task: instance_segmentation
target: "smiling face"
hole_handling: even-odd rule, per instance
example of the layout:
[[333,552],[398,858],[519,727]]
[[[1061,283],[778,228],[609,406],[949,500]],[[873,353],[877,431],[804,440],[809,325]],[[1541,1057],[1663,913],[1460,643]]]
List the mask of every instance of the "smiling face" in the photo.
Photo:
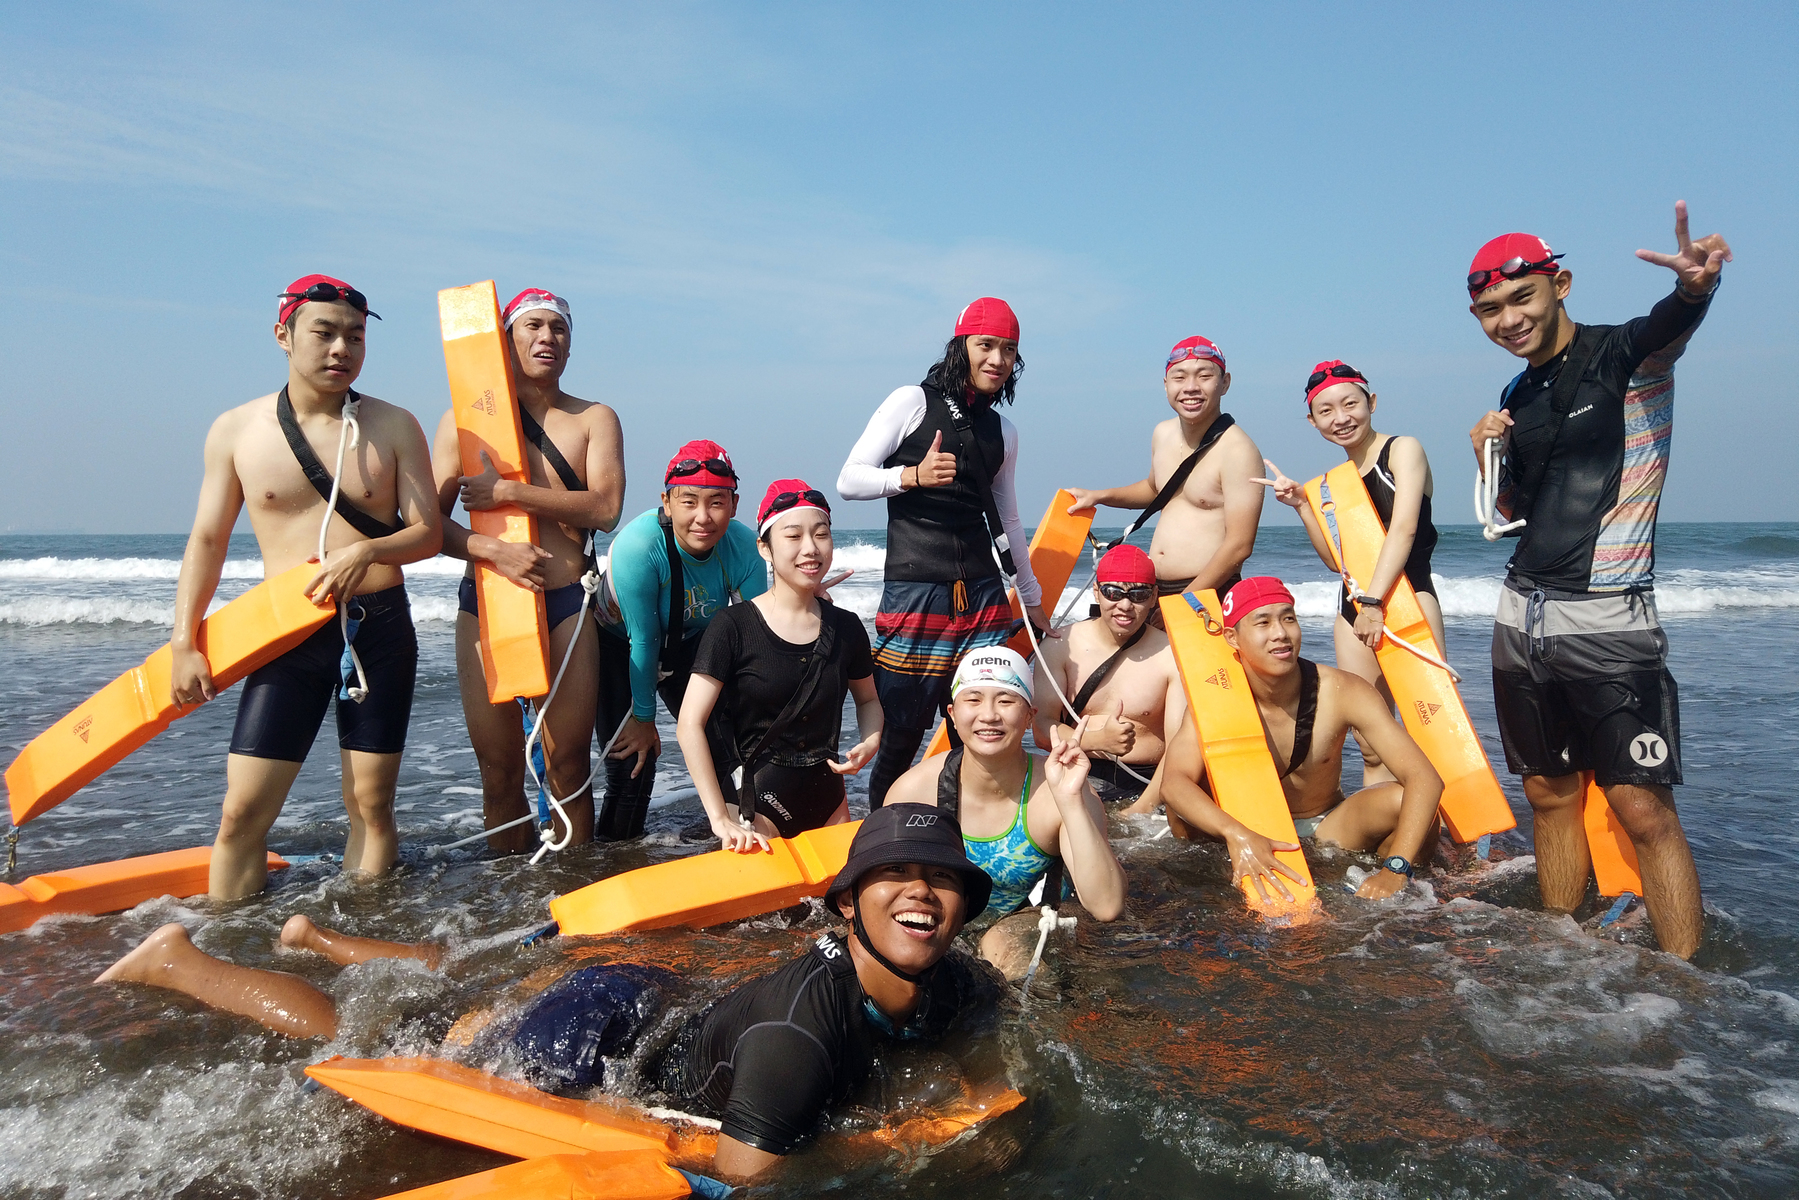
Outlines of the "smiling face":
[[808,507],[795,509],[780,515],[758,543],[761,556],[772,565],[776,577],[802,593],[815,589],[830,569],[834,548],[829,515],[817,509]]
[[1224,631],[1225,640],[1237,653],[1246,670],[1265,677],[1276,678],[1296,669],[1301,645],[1301,632],[1293,604],[1285,602],[1264,605],[1252,611]]
[[1372,432],[1372,418],[1376,397],[1354,382],[1344,382],[1325,389],[1313,397],[1307,419],[1329,441],[1346,449],[1360,445]]
[[[1100,619],[1118,638],[1128,638],[1147,620],[1157,602],[1154,585],[1112,583],[1096,586],[1095,590]],[[1115,591],[1125,589],[1123,599],[1110,599],[1105,593],[1105,587]],[[1131,599],[1128,590],[1134,587],[1144,596],[1141,601]]]
[[1563,269],[1554,276],[1532,275],[1506,281],[1479,294],[1470,306],[1489,339],[1515,356],[1525,359],[1534,366],[1548,361],[1557,354],[1566,317],[1562,305],[1571,289],[1572,273]]
[[1205,358],[1188,358],[1178,362],[1165,372],[1165,387],[1170,407],[1184,421],[1195,422],[1215,416],[1230,385],[1230,375],[1222,369],[1216,360]]
[[290,371],[323,394],[340,394],[346,391],[359,375],[365,356],[366,316],[344,300],[331,302],[305,302],[294,313],[290,324],[276,324],[275,331],[277,342],[290,359]]
[[702,556],[714,548],[723,537],[737,510],[738,496],[725,488],[699,487],[675,485],[663,494],[663,506],[671,521],[676,539],[689,554]]
[[951,868],[911,863],[872,866],[856,880],[854,903],[847,893],[838,898],[839,910],[846,920],[851,920],[858,905],[865,932],[877,951],[901,969],[917,975],[942,960],[964,924],[966,907],[963,875]]
[[536,383],[546,385],[556,384],[566,368],[571,344],[571,332],[568,324],[559,313],[543,309],[532,309],[520,316],[511,327],[510,336],[515,364],[525,377]]
[[992,335],[971,335],[966,338],[966,347],[970,362],[970,380],[973,387],[983,395],[994,395],[1000,392],[1011,375],[1017,360],[1017,343],[1013,340]]
[[957,691],[950,707],[951,718],[967,752],[982,757],[1000,757],[1022,753],[1022,740],[1035,715],[1035,709],[1025,698],[1006,688],[969,684]]

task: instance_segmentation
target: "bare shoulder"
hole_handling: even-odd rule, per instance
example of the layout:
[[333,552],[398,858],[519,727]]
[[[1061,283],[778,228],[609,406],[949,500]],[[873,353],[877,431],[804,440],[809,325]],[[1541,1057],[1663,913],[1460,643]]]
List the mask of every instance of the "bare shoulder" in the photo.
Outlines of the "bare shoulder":
[[1317,664],[1321,701],[1328,698],[1354,725],[1356,717],[1369,717],[1369,704],[1378,710],[1380,719],[1390,719],[1385,703],[1374,686],[1359,676],[1329,665]]
[[1422,444],[1417,438],[1406,435],[1396,435],[1391,438],[1391,449],[1388,461],[1401,468],[1410,467],[1419,467],[1428,468],[1428,459]]
[[917,803],[935,806],[937,802],[937,783],[948,756],[940,754],[930,756],[911,768],[893,783],[884,803]]
[[621,423],[615,410],[605,403],[585,400],[565,395],[558,407],[578,417],[591,433],[603,433],[620,429]]
[[215,419],[209,431],[209,441],[217,438],[234,439],[248,426],[260,419],[273,419],[276,407],[277,393],[270,393],[227,410]]
[[1260,474],[1263,467],[1260,451],[1241,423],[1236,423],[1220,437],[1219,450],[1226,456],[1233,460],[1241,459],[1252,462],[1254,473]]
[[389,439],[396,437],[409,437],[415,433],[422,435],[422,428],[416,417],[408,410],[385,400],[364,394],[360,401],[359,421],[363,429],[376,438]]
[[1144,629],[1142,639],[1134,649],[1136,657],[1146,659],[1161,655],[1167,655],[1170,666],[1174,666],[1170,642],[1166,631],[1151,624]]
[[1156,424],[1152,431],[1152,449],[1158,449],[1178,442],[1184,446],[1179,419],[1171,417]]

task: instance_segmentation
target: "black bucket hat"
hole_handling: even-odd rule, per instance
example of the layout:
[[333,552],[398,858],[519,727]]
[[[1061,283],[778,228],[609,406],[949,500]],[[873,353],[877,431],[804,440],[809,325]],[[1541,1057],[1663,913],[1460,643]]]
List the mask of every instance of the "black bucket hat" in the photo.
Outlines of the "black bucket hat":
[[963,876],[966,910],[963,921],[971,921],[986,909],[993,885],[987,873],[967,859],[959,826],[953,817],[935,806],[903,802],[879,808],[866,818],[852,841],[846,864],[834,879],[824,898],[827,906],[836,912],[840,897],[851,890],[859,877],[871,868],[891,864],[910,863],[954,869]]

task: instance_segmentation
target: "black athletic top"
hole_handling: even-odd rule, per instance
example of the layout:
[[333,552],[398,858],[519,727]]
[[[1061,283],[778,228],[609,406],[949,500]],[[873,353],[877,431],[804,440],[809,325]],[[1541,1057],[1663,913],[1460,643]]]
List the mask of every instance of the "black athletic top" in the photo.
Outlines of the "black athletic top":
[[663,1060],[659,1085],[688,1110],[720,1118],[723,1134],[775,1155],[787,1155],[815,1133],[828,1107],[845,1099],[868,1077],[882,1041],[940,1038],[962,1019],[992,1013],[999,990],[996,974],[955,949],[930,974],[917,1013],[899,1030],[866,999],[843,939],[821,933],[806,954],[773,972],[742,985],[684,1026]]
[[[1653,581],[1653,531],[1671,442],[1672,360],[1706,312],[1710,302],[1690,303],[1671,293],[1644,316],[1618,326],[1578,326],[1577,339],[1593,339],[1593,352],[1558,436],[1550,446],[1552,393],[1568,353],[1526,370],[1513,381],[1501,403],[1513,416],[1500,499],[1513,516],[1528,520],[1508,568],[1513,586],[1576,593],[1646,587]],[[1507,494],[1546,453],[1548,463],[1527,512],[1506,505]],[[1652,355],[1664,360],[1652,371],[1643,366]]]
[[[881,465],[885,467],[920,465],[938,432],[943,435],[942,450],[957,455],[957,476],[948,486],[911,488],[889,498],[885,577],[890,580],[936,582],[992,578],[1001,574],[992,557],[980,478],[990,481],[1001,472],[1005,456],[1004,433],[1000,417],[990,402],[968,402],[961,408],[971,425],[966,446],[945,395],[933,382],[922,383],[927,408],[919,424]],[[971,462],[970,448],[979,459]]]
[[[1416,532],[1411,549],[1403,569],[1404,576],[1411,584],[1415,593],[1436,595],[1430,570],[1432,554],[1439,538],[1432,516],[1432,497],[1426,494],[1421,497]],[[1384,528],[1390,531],[1397,484],[1390,468],[1390,455],[1395,439],[1388,436],[1370,470],[1361,477]],[[1342,616],[1353,625],[1358,614],[1355,604],[1345,596],[1341,606]]]
[[[756,603],[745,603],[724,608],[708,625],[691,670],[722,681],[722,702],[731,718],[740,754],[757,746],[805,680],[817,642],[804,645],[792,644],[774,634]],[[831,623],[836,643],[805,709],[778,731],[758,757],[787,766],[809,766],[829,758],[837,749],[841,732],[843,705],[850,680],[871,677],[873,665],[868,635],[858,616],[823,601],[821,619]]]

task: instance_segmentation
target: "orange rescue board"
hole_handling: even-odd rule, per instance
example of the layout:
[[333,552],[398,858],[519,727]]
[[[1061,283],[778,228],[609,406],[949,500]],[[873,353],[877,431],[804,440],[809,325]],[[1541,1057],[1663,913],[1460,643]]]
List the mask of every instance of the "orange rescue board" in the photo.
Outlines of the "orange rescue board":
[[[463,474],[484,474],[483,452],[504,479],[528,483],[530,477],[510,367],[510,356],[493,281],[439,291],[440,318],[452,408],[456,421]],[[490,701],[497,704],[517,698],[543,696],[548,690],[548,627],[543,595],[513,583],[484,563],[476,566],[483,667]],[[472,531],[509,542],[536,544],[536,518],[511,505],[467,515]]]
[[1604,792],[1590,772],[1583,772],[1583,819],[1599,894],[1613,898],[1627,892],[1637,896],[1644,895],[1638,860],[1634,846],[1608,802]]
[[[1298,842],[1293,819],[1268,748],[1266,733],[1241,665],[1223,637],[1219,601],[1212,589],[1161,599],[1162,614],[1202,745],[1206,770],[1214,799],[1225,812],[1255,832],[1276,841]],[[1247,902],[1269,920],[1284,924],[1305,924],[1322,915],[1308,866],[1301,851],[1276,851],[1277,858],[1303,879],[1303,885],[1282,879],[1294,898],[1291,902],[1274,895],[1264,900],[1252,880],[1242,885]],[[1196,597],[1205,608],[1205,617],[1196,612],[1189,601]]]
[[[1061,594],[1065,590],[1084,549],[1097,510],[1090,508],[1082,509],[1072,516],[1066,511],[1075,500],[1068,491],[1058,490],[1032,538],[1029,550],[1031,564],[1052,618]],[[926,751],[925,757],[947,752],[950,747],[946,723],[940,720]],[[1032,653],[1029,634],[1021,629],[1006,645],[1028,659]],[[1014,590],[1008,597],[1015,618],[1023,618],[1023,609]]]
[[807,831],[788,839],[770,839],[770,851],[745,854],[721,850],[645,867],[604,879],[550,901],[550,911],[564,935],[597,935],[674,926],[701,927],[758,916],[823,894],[845,863],[859,820]]
[[[0,935],[27,928],[40,918],[54,914],[101,914],[127,910],[145,901],[166,895],[183,898],[207,892],[211,846],[207,846],[97,864],[30,877],[14,885],[0,883]],[[267,862],[270,872],[289,865],[279,855],[268,853]]]
[[[176,705],[171,698],[172,652],[167,644],[109,684],[34,739],[19,754],[5,772],[13,824],[22,825],[65,800],[198,706]],[[335,616],[335,607],[317,607],[303,592],[319,568],[309,562],[258,584],[202,621],[195,644],[207,659],[216,686],[220,692],[297,645]]]
[[[1405,726],[1442,778],[1444,789],[1439,807],[1454,841],[1472,843],[1481,836],[1515,828],[1515,820],[1454,683],[1447,673],[1385,638],[1375,654]],[[1306,484],[1307,496],[1321,524],[1325,518],[1323,491],[1327,483],[1349,574],[1364,585],[1372,579],[1386,532],[1353,462],[1346,462]],[[1386,623],[1395,635],[1443,659],[1446,654],[1436,643],[1410,582],[1402,574],[1386,602]]]
[[569,1154],[546,1156],[391,1195],[388,1200],[552,1200],[680,1200],[692,1194],[689,1182],[658,1155],[644,1151],[612,1154]]

